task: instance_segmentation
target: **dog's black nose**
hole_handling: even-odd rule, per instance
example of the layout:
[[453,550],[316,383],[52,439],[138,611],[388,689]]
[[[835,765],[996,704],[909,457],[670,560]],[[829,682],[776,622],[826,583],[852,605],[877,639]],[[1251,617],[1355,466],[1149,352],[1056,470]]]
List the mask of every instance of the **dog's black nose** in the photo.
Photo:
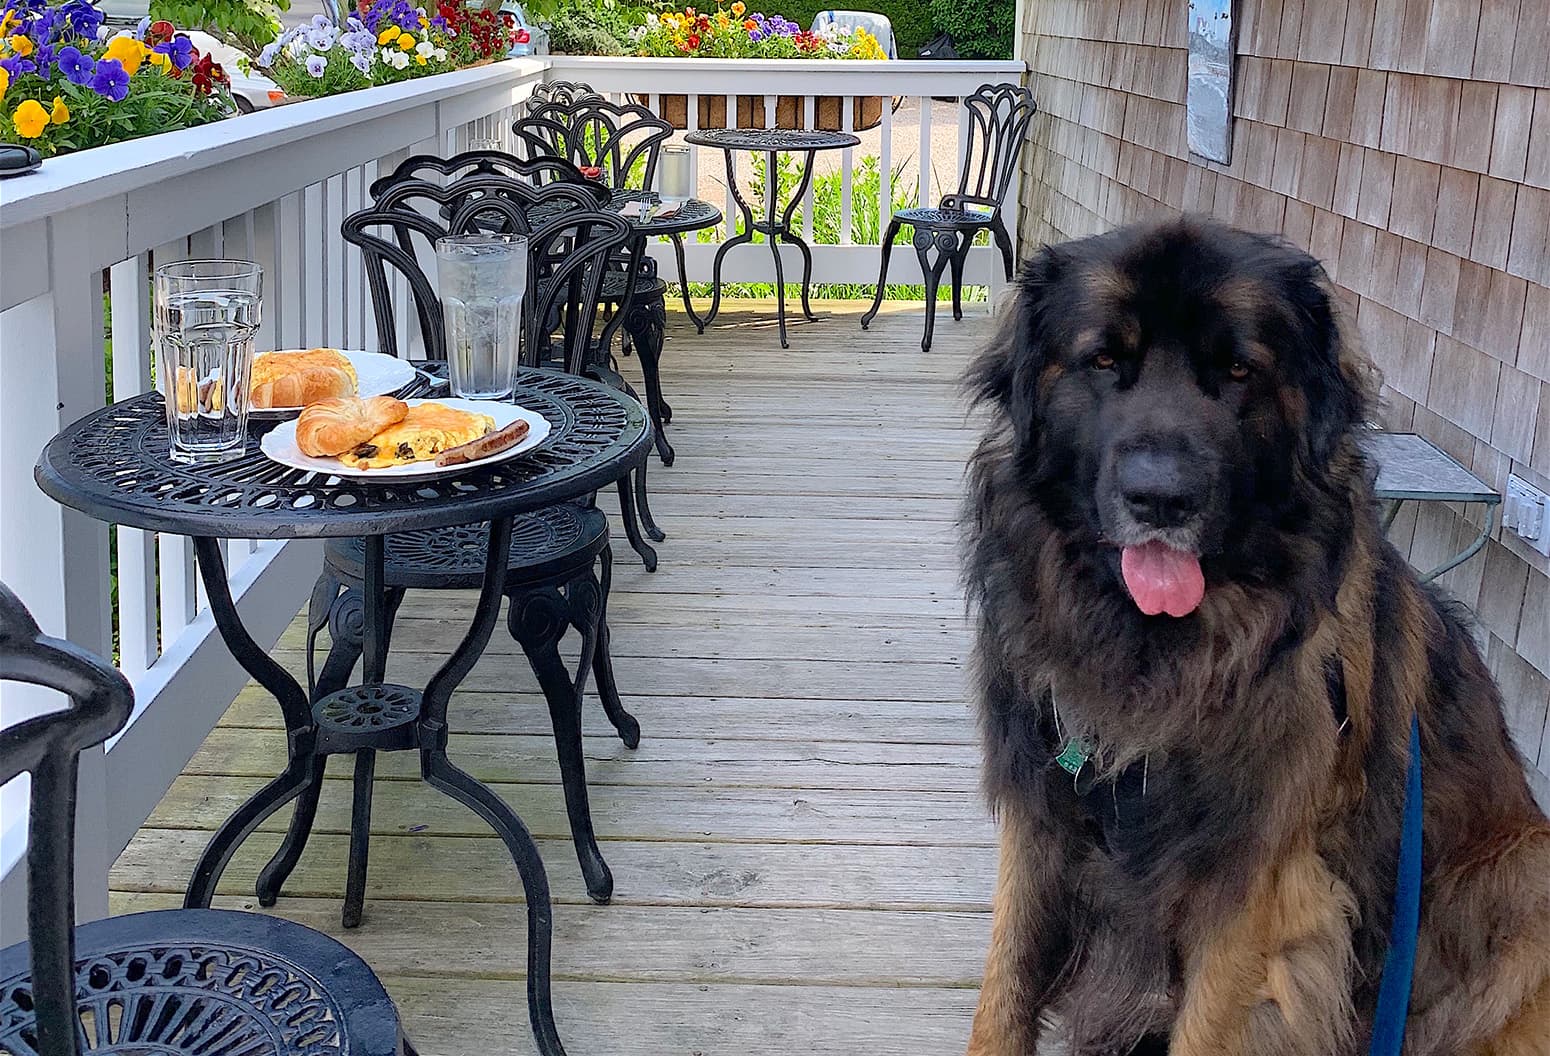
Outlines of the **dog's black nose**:
[[1120,454],[1116,466],[1116,483],[1127,510],[1137,521],[1158,528],[1179,527],[1194,518],[1202,510],[1205,488],[1205,475],[1200,466],[1183,453],[1156,449],[1140,449]]

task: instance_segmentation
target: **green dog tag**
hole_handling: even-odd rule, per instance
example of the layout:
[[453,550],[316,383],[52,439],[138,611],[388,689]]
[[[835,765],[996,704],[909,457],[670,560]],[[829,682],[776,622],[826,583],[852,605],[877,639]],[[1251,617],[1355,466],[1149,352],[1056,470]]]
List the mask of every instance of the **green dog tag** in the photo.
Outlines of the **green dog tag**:
[[1068,740],[1056,761],[1059,766],[1073,776],[1078,775],[1094,754],[1095,747],[1088,737],[1074,737]]

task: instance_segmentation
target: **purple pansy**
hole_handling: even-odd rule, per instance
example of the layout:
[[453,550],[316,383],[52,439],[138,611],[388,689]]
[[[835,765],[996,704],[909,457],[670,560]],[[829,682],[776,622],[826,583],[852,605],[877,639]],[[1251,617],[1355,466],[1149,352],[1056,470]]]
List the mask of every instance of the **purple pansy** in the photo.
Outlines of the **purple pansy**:
[[73,46],[65,46],[59,50],[56,60],[59,69],[70,83],[78,85],[87,85],[91,79],[95,64],[92,59]]
[[308,57],[305,64],[307,72],[314,78],[320,78],[324,76],[327,68],[327,59],[321,55],[314,54]]
[[90,82],[90,86],[97,94],[114,102],[122,101],[129,93],[130,76],[117,59],[103,59],[97,62],[95,72]]
[[4,68],[9,76],[13,80],[24,74],[34,72],[37,68],[35,63],[30,59],[17,56],[13,56],[5,59],[0,59],[0,68]]
[[179,35],[152,47],[154,52],[168,56],[173,66],[179,70],[184,70],[193,62],[194,54],[194,48],[192,42],[187,36]]
[[144,41],[148,33],[152,21],[148,15],[141,18],[137,23],[133,34],[136,40]]

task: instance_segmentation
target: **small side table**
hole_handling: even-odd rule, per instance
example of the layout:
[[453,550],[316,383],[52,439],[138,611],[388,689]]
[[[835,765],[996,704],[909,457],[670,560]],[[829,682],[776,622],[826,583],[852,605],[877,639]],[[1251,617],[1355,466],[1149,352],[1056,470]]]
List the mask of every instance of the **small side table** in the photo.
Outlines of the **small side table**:
[[[758,129],[713,129],[686,134],[685,143],[721,149],[724,153],[728,186],[743,217],[743,231],[722,244],[714,257],[712,305],[705,318],[694,320],[700,332],[719,312],[721,292],[721,270],[726,253],[735,246],[752,242],[755,231],[766,235],[774,258],[778,324],[782,348],[788,348],[784,294],[784,274],[779,245],[783,240],[796,246],[804,258],[801,298],[803,314],[808,320],[816,320],[809,303],[813,259],[809,246],[792,228],[792,218],[812,179],[816,152],[858,146],[861,140],[851,133],[814,130]],[[756,219],[738,184],[734,156],[737,151],[765,154],[767,163],[764,219]],[[782,152],[803,154],[802,172],[797,186],[784,212],[779,209],[777,155]]]
[[1485,509],[1484,525],[1468,547],[1421,577],[1423,582],[1431,582],[1480,552],[1495,526],[1495,514],[1503,498],[1438,447],[1419,435],[1408,433],[1393,433],[1373,430],[1362,435],[1362,445],[1378,471],[1374,494],[1380,501],[1388,503],[1382,523],[1386,533],[1406,501],[1433,501],[1483,504]]

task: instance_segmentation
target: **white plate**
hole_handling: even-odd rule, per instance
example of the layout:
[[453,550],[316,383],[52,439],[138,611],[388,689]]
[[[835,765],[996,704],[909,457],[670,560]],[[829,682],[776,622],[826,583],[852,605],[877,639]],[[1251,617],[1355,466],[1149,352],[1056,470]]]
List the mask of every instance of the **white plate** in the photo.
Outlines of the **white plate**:
[[452,466],[438,467],[433,460],[375,469],[363,469],[346,466],[336,458],[308,456],[299,449],[295,438],[297,422],[293,420],[281,423],[263,437],[260,446],[263,453],[272,460],[293,468],[343,478],[357,478],[384,481],[425,478],[463,473],[474,468],[506,460],[534,449],[545,441],[552,427],[541,413],[503,402],[444,398],[435,400],[413,399],[405,401],[412,406],[432,401],[456,409],[489,415],[495,420],[497,430],[503,428],[520,419],[527,420],[530,428],[526,437],[516,445],[481,459]]
[[[416,371],[409,362],[387,354],[360,350],[338,350],[351,364],[357,374],[357,395],[364,397],[393,394],[416,378]],[[261,420],[293,417],[301,412],[301,407],[250,408],[248,416]],[[277,351],[299,351],[297,348]]]

